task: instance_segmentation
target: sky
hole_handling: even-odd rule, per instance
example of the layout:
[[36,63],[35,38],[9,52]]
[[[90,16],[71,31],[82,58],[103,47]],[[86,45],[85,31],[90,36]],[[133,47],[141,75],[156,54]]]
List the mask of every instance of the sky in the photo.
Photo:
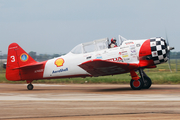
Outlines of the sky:
[[154,37],[168,37],[169,42],[171,46],[175,47],[174,52],[180,52],[180,0],[0,0],[0,50],[3,54],[7,54],[8,45],[14,42],[18,43],[25,51],[29,53],[31,51],[37,52],[37,54],[56,54],[67,53],[77,45],[81,43],[89,42],[94,40],[108,37],[110,39],[114,37],[118,38],[118,35],[120,35],[127,39],[135,40],[138,39],[148,39]]

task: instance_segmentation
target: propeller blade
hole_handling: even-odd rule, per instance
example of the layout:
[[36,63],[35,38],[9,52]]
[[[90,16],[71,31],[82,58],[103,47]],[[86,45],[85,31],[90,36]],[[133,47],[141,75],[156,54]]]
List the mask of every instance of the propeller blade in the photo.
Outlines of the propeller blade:
[[167,52],[168,64],[170,72],[172,72],[170,60],[170,50],[173,50],[174,48],[175,47],[170,47],[169,44],[167,33],[166,34],[166,38],[167,48]]
[[165,30],[166,38],[167,46],[169,46],[168,36],[166,31]]
[[172,72],[170,61],[170,51],[169,53],[168,64],[170,72]]
[[169,43],[167,33],[166,36],[167,46],[169,46]]

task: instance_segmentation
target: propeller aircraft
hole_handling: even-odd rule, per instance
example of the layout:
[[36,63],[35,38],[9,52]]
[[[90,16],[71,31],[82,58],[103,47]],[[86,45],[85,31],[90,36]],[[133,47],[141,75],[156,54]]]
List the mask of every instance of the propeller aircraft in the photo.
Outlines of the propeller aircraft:
[[[8,48],[8,52],[6,70],[6,79],[12,81],[26,81],[28,85],[27,86],[28,91],[33,89],[32,83],[34,80],[45,79],[68,78],[79,77],[85,78],[86,77],[94,77],[110,75],[121,74],[126,73],[130,73],[132,80],[131,78],[130,84],[131,88],[135,90],[146,89],[150,88],[152,82],[150,78],[145,74],[144,69],[147,68],[156,68],[156,65],[167,62],[169,58],[170,49],[171,50],[175,48],[170,47],[168,41],[161,37],[152,38],[148,39],[136,40],[127,40],[121,36],[119,36],[119,46],[113,48],[109,48],[109,39],[107,38],[95,40],[91,42],[85,43],[80,44],[73,48],[68,54],[55,58],[41,62],[36,61],[16,43],[11,43]],[[136,71],[140,72],[140,76],[137,75]]]

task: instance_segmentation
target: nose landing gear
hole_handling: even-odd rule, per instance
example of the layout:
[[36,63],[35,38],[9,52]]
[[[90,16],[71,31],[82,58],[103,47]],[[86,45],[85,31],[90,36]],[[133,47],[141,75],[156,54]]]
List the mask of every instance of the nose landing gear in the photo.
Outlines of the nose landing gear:
[[151,79],[147,76],[143,70],[144,69],[139,69],[139,71],[141,78],[139,78],[139,76],[134,72],[136,71],[133,71],[129,72],[131,73],[132,80],[130,81],[130,85],[133,90],[148,89],[150,88],[152,83]]

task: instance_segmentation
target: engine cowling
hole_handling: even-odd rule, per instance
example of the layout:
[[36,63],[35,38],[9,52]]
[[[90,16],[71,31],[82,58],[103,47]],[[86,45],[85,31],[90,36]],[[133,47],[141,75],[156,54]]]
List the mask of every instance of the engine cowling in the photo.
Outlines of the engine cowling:
[[154,38],[150,39],[151,54],[151,56],[153,60],[155,65],[163,63],[168,61],[167,53],[168,53],[167,49],[167,45],[165,41],[165,39],[164,39],[160,37],[161,38]]
[[145,41],[142,45],[139,52],[139,67],[154,67],[158,64],[160,64],[168,61],[168,56],[167,58],[168,51],[168,47],[166,43],[165,39],[162,38],[162,37],[158,37],[156,38],[152,38]]

